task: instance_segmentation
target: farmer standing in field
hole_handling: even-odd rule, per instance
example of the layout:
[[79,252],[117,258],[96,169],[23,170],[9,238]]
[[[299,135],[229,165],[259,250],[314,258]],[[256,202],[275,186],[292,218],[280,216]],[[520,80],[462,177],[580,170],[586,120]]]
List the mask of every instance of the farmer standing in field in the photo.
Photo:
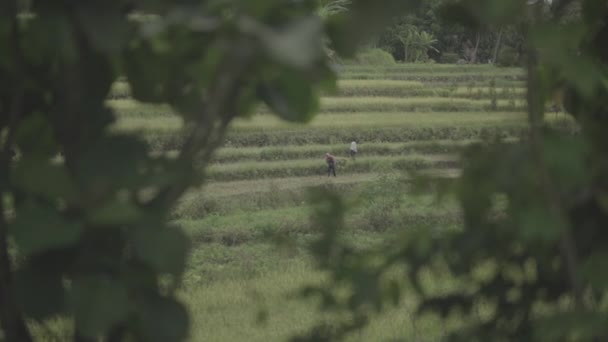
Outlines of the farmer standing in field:
[[325,156],[325,160],[328,166],[328,177],[331,175],[329,174],[333,172],[334,177],[336,177],[335,164],[335,157],[329,153],[326,153]]
[[352,159],[355,159],[355,157],[358,151],[357,150],[357,145],[356,140],[354,140],[351,142],[350,149],[350,155]]

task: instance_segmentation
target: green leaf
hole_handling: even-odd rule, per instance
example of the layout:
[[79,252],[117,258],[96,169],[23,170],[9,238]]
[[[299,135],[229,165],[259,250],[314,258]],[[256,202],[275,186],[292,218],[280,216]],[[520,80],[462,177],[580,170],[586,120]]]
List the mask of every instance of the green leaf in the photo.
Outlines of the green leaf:
[[169,341],[176,342],[183,341],[188,337],[189,320],[187,312],[183,305],[173,299],[160,297],[152,297],[145,300],[140,306],[140,327],[145,337],[145,341],[152,342],[164,342]]
[[78,50],[69,20],[66,15],[58,11],[48,12],[44,14],[30,19],[29,23],[26,27],[24,41],[22,45],[26,58],[31,62],[38,65],[46,63],[50,60],[57,58],[62,60],[71,62],[77,59],[79,54]]
[[131,89],[133,98],[140,101],[160,103],[166,101],[166,85],[169,78],[170,67],[170,59],[167,51],[155,49],[152,43],[145,41],[141,41],[133,44],[125,55],[125,61],[126,73]]
[[161,273],[181,274],[184,270],[189,246],[189,241],[185,234],[177,227],[165,228],[161,229],[153,227],[148,229],[142,228],[136,229],[133,236],[135,251],[141,260],[148,264],[156,270]]
[[36,114],[30,116],[22,121],[19,125],[15,135],[15,139],[18,146],[25,156],[26,155],[49,156],[57,152],[57,148],[52,127],[47,118],[40,114]]
[[111,193],[118,189],[135,189],[142,185],[146,180],[143,176],[142,172],[145,168],[149,160],[147,146],[135,136],[119,135],[113,135],[102,139],[88,149],[86,154],[79,160],[78,169],[78,178],[82,186],[88,188],[88,192]]
[[74,315],[78,332],[85,336],[93,338],[108,331],[114,326],[127,319],[129,313],[130,307],[129,297],[126,288],[123,283],[108,276],[86,276],[75,278],[72,284],[72,288],[70,294],[70,301]]
[[287,66],[299,69],[308,69],[325,56],[322,41],[323,27],[322,22],[316,15],[293,21],[293,22],[282,30],[272,30],[256,23],[250,23],[245,27],[256,35],[261,41],[270,57],[274,60]]
[[93,224],[104,225],[110,225],[127,224],[136,222],[144,217],[144,213],[132,202],[125,202],[114,199],[98,208],[93,209],[88,215],[88,221]]
[[607,4],[605,0],[584,0],[582,4],[582,13],[586,22],[594,25],[597,21],[601,19],[605,12]]
[[555,27],[554,25],[541,25],[535,28],[531,35],[530,40],[539,50],[542,61],[547,65],[559,70],[561,77],[572,83],[580,93],[582,95],[587,98],[594,96],[596,90],[603,86],[604,71],[602,66],[596,63],[596,58],[583,53],[579,53],[580,46],[584,40],[586,32],[585,26],[579,23]]
[[47,270],[28,267],[22,267],[15,273],[15,294],[18,302],[22,310],[29,318],[40,321],[47,318],[57,315],[65,311],[66,306],[66,298],[61,276],[58,274],[49,274]]
[[9,228],[21,253],[28,255],[44,251],[50,249],[66,247],[76,244],[79,240],[83,231],[83,227],[78,223],[66,221],[56,210],[50,207],[41,205],[34,202],[29,201],[17,209],[17,217],[13,224]]
[[574,192],[578,189],[585,187],[591,180],[591,170],[588,169],[587,162],[589,155],[589,149],[584,140],[580,137],[570,137],[559,134],[545,135],[545,159],[554,181],[563,194],[569,194]]
[[608,269],[608,252],[602,251],[596,251],[589,256],[582,266],[582,274],[589,283],[595,288],[599,290],[603,290],[608,288],[608,274],[605,269]]
[[534,204],[526,206],[528,208],[520,208],[518,215],[521,231],[522,238],[529,241],[539,241],[550,242],[557,241],[564,227],[564,223],[559,220],[555,215],[546,205],[541,204]]
[[282,75],[273,80],[260,85],[258,90],[261,97],[266,104],[277,114],[283,119],[294,122],[309,122],[313,117],[319,108],[319,101],[317,93],[309,83],[300,75],[296,73],[285,71]]
[[38,195],[50,199],[55,199],[60,198],[68,200],[75,198],[77,191],[76,186],[70,177],[67,170],[63,164],[52,164],[48,158],[43,157],[39,158],[26,156],[18,161],[12,175],[14,184],[22,190],[29,193]]
[[77,9],[77,14],[83,26],[84,31],[92,44],[97,50],[107,54],[116,54],[120,52],[128,40],[128,24],[125,16],[119,8],[111,8],[116,6],[112,6],[104,3],[103,5],[81,6]]

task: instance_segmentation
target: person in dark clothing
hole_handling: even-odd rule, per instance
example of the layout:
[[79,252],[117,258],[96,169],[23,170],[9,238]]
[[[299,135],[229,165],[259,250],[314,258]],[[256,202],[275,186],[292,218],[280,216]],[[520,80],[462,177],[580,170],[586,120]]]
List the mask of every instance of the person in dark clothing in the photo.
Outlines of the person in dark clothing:
[[332,172],[335,178],[336,177],[335,164],[335,157],[329,153],[326,153],[325,158],[325,160],[328,166],[327,173],[328,171],[328,178]]

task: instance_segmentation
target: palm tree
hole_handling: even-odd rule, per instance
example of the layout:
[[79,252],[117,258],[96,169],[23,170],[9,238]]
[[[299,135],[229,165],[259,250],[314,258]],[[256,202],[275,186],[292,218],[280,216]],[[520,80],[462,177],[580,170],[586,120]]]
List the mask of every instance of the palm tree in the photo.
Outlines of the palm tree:
[[424,31],[420,31],[416,26],[409,24],[403,24],[398,27],[394,34],[398,40],[402,43],[404,51],[404,62],[413,61],[419,61],[428,59],[427,53],[429,49],[438,50],[432,46],[438,41],[433,35]]
[[433,50],[439,52],[433,45],[438,41],[433,35],[424,31],[418,31],[414,33],[412,45],[415,52],[414,61],[426,61],[428,58],[428,50]]
[[317,15],[323,19],[326,19],[334,15],[344,12],[348,10],[348,6],[351,4],[351,0],[332,0],[324,3],[317,11]]
[[[343,12],[348,11],[348,7],[351,3],[351,0],[331,0],[326,2],[317,10],[317,14],[322,20],[326,20],[333,16]],[[331,43],[327,36],[324,40],[324,48],[327,55],[331,60],[335,60],[335,52],[330,48]]]
[[414,37],[418,29],[414,25],[408,24],[403,24],[398,26],[394,32],[396,39],[400,41],[403,46],[404,58],[404,62],[408,62],[410,54],[409,53],[411,48],[412,48]]

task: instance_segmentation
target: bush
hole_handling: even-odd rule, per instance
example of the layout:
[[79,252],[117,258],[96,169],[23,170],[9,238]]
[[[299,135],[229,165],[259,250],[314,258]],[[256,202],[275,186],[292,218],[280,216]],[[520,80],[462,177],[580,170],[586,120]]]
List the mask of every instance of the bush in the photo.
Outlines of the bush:
[[446,64],[456,64],[460,58],[459,54],[455,53],[445,53],[441,55],[440,61],[441,63]]
[[392,55],[388,52],[384,50],[376,48],[366,50],[360,53],[356,56],[356,63],[359,64],[366,65],[387,66],[394,65],[395,61]]
[[512,48],[508,47],[504,47],[506,48],[501,49],[497,59],[497,65],[500,66],[505,67],[509,67],[514,66],[518,64],[518,54],[516,50]]

